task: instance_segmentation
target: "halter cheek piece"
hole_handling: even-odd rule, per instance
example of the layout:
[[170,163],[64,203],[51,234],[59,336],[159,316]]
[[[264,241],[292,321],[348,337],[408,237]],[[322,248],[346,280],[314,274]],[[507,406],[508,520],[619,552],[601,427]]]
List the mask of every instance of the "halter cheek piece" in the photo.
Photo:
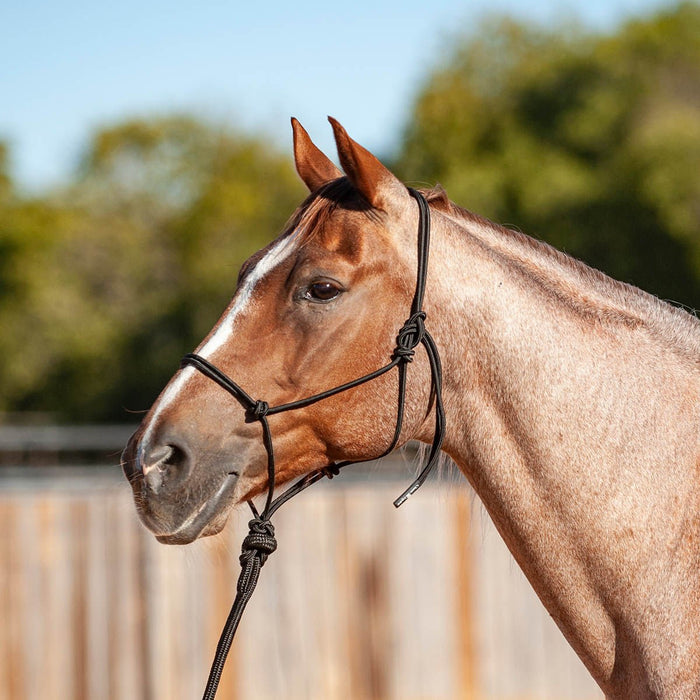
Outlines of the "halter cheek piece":
[[202,700],[213,700],[236,629],[256,585],[262,565],[277,546],[270,518],[278,508],[295,495],[324,477],[333,478],[342,467],[356,462],[346,461],[329,464],[306,475],[273,500],[275,485],[275,463],[272,437],[267,417],[272,415],[305,407],[375,379],[396,367],[399,373],[397,420],[393,438],[389,446],[382,454],[360,461],[369,461],[385,456],[395,448],[400,436],[404,414],[407,364],[412,361],[417,345],[422,343],[428,356],[431,372],[431,388],[435,401],[435,430],[432,445],[425,465],[415,480],[393,503],[397,508],[424,483],[437,461],[445,433],[445,419],[441,391],[442,376],[440,358],[434,341],[425,327],[426,314],[422,309],[427,274],[430,231],[430,214],[428,205],[422,194],[408,187],[409,194],[417,200],[419,211],[417,281],[409,318],[399,331],[390,363],[364,376],[318,394],[289,403],[273,406],[264,401],[255,400],[223,372],[201,356],[191,353],[184,356],[180,366],[191,365],[231,394],[245,409],[247,422],[259,421],[262,425],[263,441],[267,454],[268,490],[264,509],[259,514],[252,501],[248,502],[254,516],[249,525],[249,533],[243,541],[240,561],[242,569],[237,585],[237,594],[220,638]]

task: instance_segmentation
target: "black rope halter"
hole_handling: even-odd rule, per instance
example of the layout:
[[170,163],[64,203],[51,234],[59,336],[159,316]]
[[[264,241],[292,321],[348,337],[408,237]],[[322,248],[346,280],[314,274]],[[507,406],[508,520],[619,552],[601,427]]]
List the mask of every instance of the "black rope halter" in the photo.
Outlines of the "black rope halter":
[[377,370],[349,382],[312,396],[277,406],[271,406],[265,401],[255,400],[223,372],[201,356],[191,353],[183,357],[181,367],[191,365],[226,390],[244,406],[248,422],[258,421],[262,424],[263,441],[267,454],[268,490],[264,509],[259,514],[252,501],[248,501],[254,517],[249,523],[249,532],[243,541],[240,561],[242,569],[237,584],[237,593],[217,646],[204,695],[202,700],[213,700],[232,641],[246,605],[250,599],[257,583],[261,567],[277,546],[271,518],[278,508],[294,496],[324,477],[333,478],[341,468],[357,462],[347,461],[331,463],[304,476],[275,499],[275,464],[273,442],[268,420],[268,416],[305,407],[375,379],[396,367],[399,373],[397,420],[393,438],[388,448],[381,454],[363,461],[378,459],[390,453],[396,446],[400,437],[404,414],[407,363],[412,362],[417,345],[423,344],[428,357],[431,373],[431,392],[435,399],[435,430],[432,444],[426,463],[414,481],[394,502],[395,507],[402,505],[425,481],[435,465],[442,445],[445,429],[445,418],[441,392],[442,376],[439,354],[433,339],[425,327],[426,314],[422,309],[427,273],[430,236],[430,211],[425,198],[416,190],[408,188],[409,192],[417,200],[419,211],[417,281],[409,318],[399,330],[390,362]]

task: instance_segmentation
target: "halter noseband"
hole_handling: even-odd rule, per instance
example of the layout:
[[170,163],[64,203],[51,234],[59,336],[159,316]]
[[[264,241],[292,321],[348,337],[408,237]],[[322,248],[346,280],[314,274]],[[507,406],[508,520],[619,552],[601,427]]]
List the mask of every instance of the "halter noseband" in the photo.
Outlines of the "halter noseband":
[[387,449],[380,455],[359,461],[371,461],[389,454],[396,446],[400,437],[404,414],[407,364],[412,361],[417,346],[423,343],[429,360],[431,372],[431,390],[435,400],[435,433],[426,464],[413,482],[394,502],[395,507],[402,505],[425,481],[437,462],[445,431],[445,418],[441,392],[442,376],[439,354],[433,338],[425,328],[426,315],[422,308],[427,275],[430,235],[430,213],[428,205],[422,194],[408,187],[409,194],[416,199],[419,207],[418,256],[416,286],[409,317],[399,331],[389,363],[366,375],[318,394],[274,407],[261,400],[255,400],[223,372],[203,357],[193,353],[185,354],[180,367],[191,365],[231,394],[245,409],[247,422],[260,421],[263,432],[263,441],[267,454],[268,490],[264,509],[259,514],[252,501],[248,501],[254,517],[249,524],[249,533],[244,540],[240,560],[242,570],[238,580],[236,597],[220,638],[204,694],[203,700],[213,700],[231,643],[244,609],[253,592],[262,566],[268,557],[276,548],[273,524],[269,521],[275,511],[292,497],[324,477],[333,478],[342,467],[359,462],[347,461],[331,463],[304,476],[275,499],[275,466],[273,442],[267,416],[305,407],[375,379],[396,367],[399,373],[398,404],[396,425],[392,441]]

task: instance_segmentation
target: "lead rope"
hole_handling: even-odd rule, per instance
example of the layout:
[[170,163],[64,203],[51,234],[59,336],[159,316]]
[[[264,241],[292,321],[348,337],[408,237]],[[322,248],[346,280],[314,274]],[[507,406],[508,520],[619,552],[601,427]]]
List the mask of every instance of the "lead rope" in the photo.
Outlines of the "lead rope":
[[428,205],[422,194],[408,187],[410,195],[418,201],[419,213],[417,281],[409,318],[399,331],[391,361],[386,365],[366,375],[321,393],[296,401],[272,407],[266,402],[252,399],[244,390],[223,372],[204,358],[193,353],[184,356],[180,367],[190,365],[218,384],[238,400],[246,408],[246,422],[261,422],[263,441],[267,454],[268,488],[264,510],[259,514],[252,501],[247,501],[254,516],[249,522],[249,532],[243,541],[240,559],[241,569],[237,584],[236,595],[219,640],[202,700],[214,700],[227,656],[240,620],[257,584],[261,568],[278,546],[270,519],[276,510],[294,496],[325,477],[334,478],[342,467],[358,462],[347,461],[330,464],[303,477],[274,500],[275,467],[273,442],[267,416],[304,407],[372,380],[397,367],[399,375],[397,420],[393,437],[389,446],[381,455],[360,461],[369,461],[383,457],[392,451],[399,441],[404,415],[407,364],[412,361],[418,344],[423,344],[429,361],[431,374],[431,394],[435,402],[435,431],[427,462],[412,484],[393,502],[396,507],[402,505],[425,481],[437,462],[445,433],[445,417],[442,399],[442,370],[438,350],[432,337],[425,328],[425,313],[422,309],[427,274],[430,230],[430,214]]

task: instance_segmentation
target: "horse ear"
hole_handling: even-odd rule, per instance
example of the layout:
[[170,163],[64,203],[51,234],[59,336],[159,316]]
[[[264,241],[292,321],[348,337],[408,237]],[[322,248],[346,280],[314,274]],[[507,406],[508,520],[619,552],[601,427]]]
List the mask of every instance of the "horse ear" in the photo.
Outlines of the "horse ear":
[[393,203],[408,197],[407,189],[373,154],[349,137],[345,129],[333,117],[328,117],[333,129],[338,150],[339,158],[342,166],[349,179],[374,208],[388,211]]
[[313,192],[329,181],[342,177],[340,170],[314,144],[307,133],[298,120],[292,117],[291,122],[292,123],[295,164],[298,173],[311,192]]

